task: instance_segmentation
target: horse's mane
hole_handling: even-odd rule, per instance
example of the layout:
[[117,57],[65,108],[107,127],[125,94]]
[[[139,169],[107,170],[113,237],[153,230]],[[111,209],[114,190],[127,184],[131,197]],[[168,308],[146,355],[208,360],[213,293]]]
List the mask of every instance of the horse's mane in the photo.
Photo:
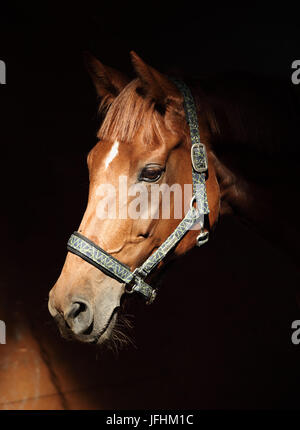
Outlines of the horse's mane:
[[[266,155],[293,154],[299,152],[298,140],[299,136],[300,104],[298,95],[291,83],[276,79],[261,77],[239,72],[220,76],[202,77],[194,79],[184,79],[191,87],[199,109],[206,117],[206,121],[209,128],[214,149],[224,151],[229,147],[235,151],[248,151]],[[161,137],[162,116],[156,108],[154,100],[141,91],[141,81],[137,78],[130,82],[113,101],[111,105],[100,104],[99,112],[105,115],[98,134],[99,138],[131,142],[137,132],[142,132],[144,141],[149,142]]]
[[200,78],[194,81],[194,93],[201,110],[206,112],[207,121],[215,148],[222,150],[222,146],[234,147],[235,151],[249,151],[267,155],[292,154],[299,152],[300,148],[298,144],[300,123],[300,97],[292,83],[281,80],[255,76],[244,73],[232,73],[221,77]]

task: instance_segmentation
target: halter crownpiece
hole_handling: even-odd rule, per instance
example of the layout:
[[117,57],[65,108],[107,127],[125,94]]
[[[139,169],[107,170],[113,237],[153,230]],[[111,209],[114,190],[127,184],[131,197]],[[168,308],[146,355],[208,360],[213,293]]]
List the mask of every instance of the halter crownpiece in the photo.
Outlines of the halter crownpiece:
[[[200,246],[207,242],[209,238],[209,232],[203,230],[204,224],[204,216],[209,213],[206,188],[206,172],[208,168],[207,157],[205,146],[200,141],[200,137],[198,125],[198,120],[194,100],[190,90],[184,82],[172,78],[171,79],[181,92],[183,96],[186,119],[189,125],[192,146],[191,151],[193,194],[188,212],[173,232],[151,256],[139,267],[132,272],[129,267],[118,260],[84,236],[78,232],[74,232],[69,239],[67,246],[68,251],[80,257],[106,274],[125,285],[125,292],[130,293],[137,292],[143,295],[147,300],[146,304],[151,304],[154,300],[156,296],[157,290],[145,282],[145,279],[181,240],[185,235],[195,224],[199,223],[201,228],[196,240],[196,245]],[[193,205],[196,200],[197,205],[196,209]]]

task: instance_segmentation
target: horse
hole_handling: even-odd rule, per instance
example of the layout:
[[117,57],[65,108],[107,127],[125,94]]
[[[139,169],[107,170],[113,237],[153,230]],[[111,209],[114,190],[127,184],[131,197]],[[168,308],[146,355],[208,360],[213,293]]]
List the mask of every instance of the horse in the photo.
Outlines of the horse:
[[[156,209],[160,216],[123,216],[103,217],[98,214],[102,195],[98,188],[103,184],[110,184],[120,198],[120,177],[126,178],[128,187],[143,185],[148,192],[146,200],[151,200],[154,184],[170,186],[177,184],[182,188],[193,183],[191,163],[191,132],[186,116],[183,95],[173,79],[148,64],[132,51],[131,56],[136,77],[131,79],[115,69],[103,64],[91,54],[86,53],[86,64],[100,100],[99,109],[102,121],[97,134],[98,141],[87,156],[90,183],[87,206],[76,236],[86,238],[96,251],[102,251],[133,273],[161,247],[185,217],[162,217],[162,198],[158,201]],[[225,76],[199,77],[185,79],[194,97],[199,132],[206,151],[207,168],[205,183],[209,212],[204,215],[204,233],[213,234],[221,217],[234,215],[288,253],[295,261],[297,236],[295,212],[287,209],[296,196],[296,169],[287,167],[286,158],[295,167],[298,146],[294,144],[298,129],[299,102],[292,90],[286,88],[285,84],[265,78],[241,77],[239,73]],[[69,249],[61,274],[49,294],[48,309],[58,324],[62,336],[88,343],[103,344],[113,337],[122,300],[130,292],[126,284]],[[191,228],[171,250],[166,259],[161,259],[148,279],[156,283],[167,264],[181,257],[195,247],[200,230]],[[189,202],[191,210],[195,201],[189,197],[181,200],[179,205],[184,213]],[[178,206],[173,194],[169,204],[172,214]],[[132,195],[126,203],[128,207],[133,200]],[[205,246],[198,251],[205,252]]]

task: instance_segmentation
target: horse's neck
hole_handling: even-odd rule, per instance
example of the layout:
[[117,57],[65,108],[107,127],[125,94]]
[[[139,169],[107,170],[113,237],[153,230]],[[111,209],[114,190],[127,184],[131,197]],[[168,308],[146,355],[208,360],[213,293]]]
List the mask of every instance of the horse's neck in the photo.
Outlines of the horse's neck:
[[[299,153],[298,140],[300,103],[294,89],[286,83],[240,75],[220,79],[213,78],[199,80],[197,89],[195,90],[199,111],[205,119],[201,130],[207,129],[208,139],[215,154],[215,168],[221,192],[221,214],[234,214],[270,241],[288,252],[291,257],[295,259],[298,244],[300,239],[297,218],[296,197],[299,193],[297,188],[299,165]],[[276,93],[276,103],[272,99]],[[285,156],[291,157],[286,161]],[[288,168],[286,162],[290,163]]]
[[297,249],[300,238],[299,230],[297,220],[297,213],[293,215],[293,211],[289,210],[289,204],[295,200],[294,190],[288,186],[285,182],[279,180],[275,185],[261,185],[245,179],[243,175],[230,168],[223,162],[219,158],[215,157],[215,167],[221,193],[221,215],[231,214],[237,216],[245,223],[274,245],[281,248],[284,252],[290,255],[294,261],[298,263]]

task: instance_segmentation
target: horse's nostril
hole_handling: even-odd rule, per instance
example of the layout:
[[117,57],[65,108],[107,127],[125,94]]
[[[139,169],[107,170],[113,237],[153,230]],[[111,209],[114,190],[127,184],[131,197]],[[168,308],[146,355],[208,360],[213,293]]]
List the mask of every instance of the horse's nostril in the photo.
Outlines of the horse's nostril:
[[82,300],[75,300],[71,305],[67,312],[65,314],[65,319],[66,323],[71,329],[75,334],[86,334],[91,329],[93,321],[93,312],[90,305],[86,302]]

